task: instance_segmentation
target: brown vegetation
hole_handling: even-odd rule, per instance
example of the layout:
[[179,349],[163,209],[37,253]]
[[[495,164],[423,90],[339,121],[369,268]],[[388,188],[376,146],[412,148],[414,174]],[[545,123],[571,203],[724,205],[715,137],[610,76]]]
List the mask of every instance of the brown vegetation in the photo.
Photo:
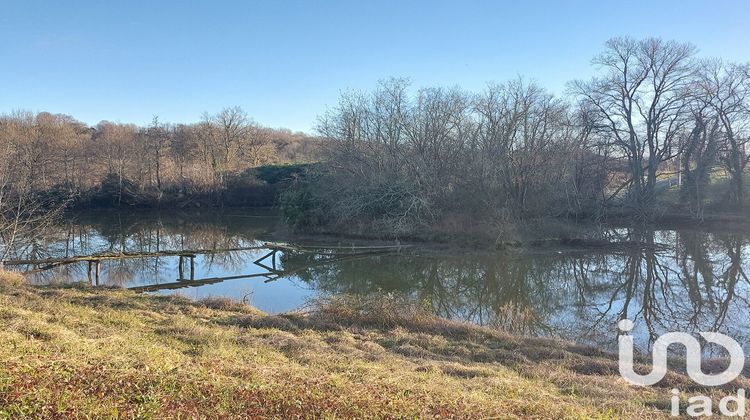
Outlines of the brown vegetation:
[[[618,378],[616,358],[596,350],[555,340],[514,337],[494,330],[438,319],[397,299],[365,300],[342,298],[323,303],[309,315],[268,316],[244,305],[214,299],[201,303],[179,298],[136,295],[131,292],[104,289],[9,287],[0,285],[0,318],[5,326],[0,332],[0,416],[44,418],[72,417],[339,418],[368,417],[395,418],[438,417],[459,418],[644,418],[668,417],[670,387],[691,390],[689,378],[672,372],[659,387],[633,388]],[[712,395],[719,397],[724,391],[713,390]]]
[[157,118],[147,127],[103,121],[91,128],[67,115],[21,112],[0,116],[0,142],[3,146],[0,156],[3,162],[4,185],[11,185],[42,197],[59,201],[74,199],[90,204],[111,205],[135,205],[145,202],[157,202],[188,197],[219,196],[228,188],[249,184],[263,184],[247,170],[264,165],[311,161],[315,159],[318,141],[303,134],[263,127],[255,123],[238,107],[225,109],[214,115],[206,114],[201,122],[194,124],[166,124]]
[[23,275],[17,272],[0,269],[0,284],[4,287],[8,287],[19,286],[25,284],[26,280]]
[[[745,147],[750,140],[749,66],[697,59],[692,45],[656,39],[615,38],[607,42],[604,51],[593,60],[599,72],[591,81],[570,83],[571,102],[555,97],[537,85],[518,80],[491,86],[476,94],[455,89],[427,88],[410,94],[407,81],[398,78],[383,82],[371,93],[350,92],[342,96],[338,106],[322,118],[319,131],[327,140],[323,153],[327,165],[284,198],[285,217],[294,225],[305,227],[323,226],[349,232],[375,231],[383,235],[412,235],[421,229],[453,224],[459,233],[471,224],[502,237],[510,224],[553,218],[600,218],[611,212],[647,219],[667,210],[690,210],[692,216],[702,217],[711,170],[724,169],[728,175],[728,190],[719,201],[725,209],[740,210],[744,203],[743,182],[750,157]],[[673,182],[683,190],[680,199],[670,203],[662,199]]]

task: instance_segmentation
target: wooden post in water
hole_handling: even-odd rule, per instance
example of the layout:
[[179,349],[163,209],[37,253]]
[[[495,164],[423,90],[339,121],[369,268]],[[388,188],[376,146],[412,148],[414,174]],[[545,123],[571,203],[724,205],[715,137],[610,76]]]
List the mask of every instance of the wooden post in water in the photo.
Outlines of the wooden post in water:
[[96,286],[99,286],[100,268],[100,263],[101,263],[98,259],[95,264],[95,278]]
[[179,279],[182,280],[184,279],[184,256],[180,255],[179,258],[178,267]]
[[89,282],[93,285],[92,272],[92,261],[89,260],[88,262],[88,266],[87,273]]
[[194,259],[195,261],[195,257],[196,256],[192,255],[190,257],[190,280],[194,280],[195,278],[194,274],[195,266]]

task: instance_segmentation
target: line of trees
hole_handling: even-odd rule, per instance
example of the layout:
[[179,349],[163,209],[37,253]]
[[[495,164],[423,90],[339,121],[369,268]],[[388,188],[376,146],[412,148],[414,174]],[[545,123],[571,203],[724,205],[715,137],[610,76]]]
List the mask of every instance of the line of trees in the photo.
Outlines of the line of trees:
[[205,114],[200,122],[193,124],[167,124],[156,118],[146,127],[105,121],[91,127],[66,115],[45,113],[17,112],[0,116],[0,143],[2,147],[2,192],[13,196],[34,194],[38,203],[41,197],[63,201],[73,199],[100,199],[111,205],[134,205],[192,196],[212,197],[220,201],[222,193],[236,184],[259,182],[248,171],[263,165],[314,160],[318,144],[315,139],[300,133],[263,127],[251,120],[240,107],[226,108],[215,114]]
[[694,205],[700,206],[702,193],[712,167],[722,165],[730,176],[728,202],[734,209],[743,206],[743,180],[749,157],[745,149],[748,140],[748,124],[750,117],[748,92],[750,77],[747,64],[725,63],[718,59],[698,60],[693,45],[657,39],[636,40],[625,38],[616,38],[607,42],[605,51],[592,61],[600,68],[600,75],[587,82],[572,82],[572,92],[580,98],[583,109],[592,116],[592,126],[600,143],[628,161],[627,187],[631,204],[637,207],[653,204],[658,175],[668,161],[678,159],[688,179],[685,190]]
[[663,206],[661,194],[670,181],[681,182],[680,207],[687,205],[701,216],[712,171],[722,167],[728,175],[728,189],[722,200],[726,207],[739,210],[743,204],[744,177],[747,169],[750,113],[748,65],[697,58],[694,46],[678,42],[649,39],[613,38],[593,61],[598,73],[590,80],[570,82],[568,98],[557,98],[538,85],[517,80],[491,86],[476,94],[457,89],[427,88],[411,93],[406,79],[384,80],[372,93],[350,92],[343,94],[338,105],[321,118],[318,131],[325,140],[323,169],[284,197],[285,217],[298,226],[322,225],[357,226],[398,234],[459,219],[472,224],[483,220],[500,226],[504,221],[546,217],[593,216],[613,207],[644,216]]
[[66,115],[20,111],[0,116],[0,254],[3,260],[12,249],[27,246],[54,220],[56,215],[69,208],[114,207],[182,207],[223,205],[264,206],[274,205],[288,178],[300,173],[304,165],[278,165],[293,162],[309,162],[316,159],[319,140],[301,133],[263,127],[251,120],[241,108],[224,108],[216,114],[206,114],[198,124],[166,124],[156,118],[146,127],[102,121],[93,128]]
[[[220,203],[231,195],[237,204],[257,204],[252,187],[263,184],[255,167],[275,163],[324,160],[282,198],[286,219],[295,226],[338,225],[348,230],[374,228],[384,233],[402,234],[427,226],[451,225],[456,230],[479,221],[501,229],[509,221],[564,217],[595,217],[613,209],[646,217],[670,204],[700,217],[709,203],[739,212],[745,203],[750,134],[750,66],[697,57],[693,45],[657,39],[613,38],[594,59],[595,77],[570,83],[567,97],[556,97],[537,84],[520,79],[491,85],[477,94],[456,88],[426,88],[413,92],[405,79],[384,80],[374,91],[343,93],[338,105],[320,118],[318,137],[261,127],[237,107],[206,115],[197,124],[167,124],[156,118],[146,127],[104,121],[92,128],[66,115],[20,112],[0,116],[0,146],[4,163],[0,168],[0,213],[7,219],[19,202],[45,203],[49,201],[130,206],[181,202]],[[681,186],[677,198],[670,203],[666,186],[676,183]],[[727,175],[722,185],[714,181],[718,170]],[[278,170],[266,174],[279,179]]]

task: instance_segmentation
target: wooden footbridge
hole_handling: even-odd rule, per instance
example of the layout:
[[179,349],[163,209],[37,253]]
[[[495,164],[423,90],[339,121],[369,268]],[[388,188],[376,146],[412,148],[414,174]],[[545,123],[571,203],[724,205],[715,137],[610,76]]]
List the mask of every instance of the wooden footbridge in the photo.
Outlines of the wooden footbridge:
[[[261,245],[256,246],[216,249],[164,250],[152,252],[106,252],[87,255],[41,259],[26,259],[8,260],[1,262],[5,266],[27,266],[31,268],[25,274],[35,273],[52,269],[59,266],[84,262],[88,264],[87,270],[88,278],[92,285],[100,285],[101,262],[108,260],[136,259],[166,257],[178,257],[178,279],[173,282],[133,287],[129,288],[140,292],[201,286],[230,280],[256,278],[263,278],[268,282],[314,267],[334,262],[382,254],[399,253],[410,246],[401,244],[380,246],[339,246],[317,245],[299,245],[284,243],[266,242]],[[269,251],[252,262],[266,272],[241,275],[195,279],[195,258],[199,255],[211,255],[234,252],[266,250]],[[278,267],[279,253],[306,253],[326,257],[308,265],[292,270],[284,270]],[[185,260],[189,262],[188,278],[185,275]]]

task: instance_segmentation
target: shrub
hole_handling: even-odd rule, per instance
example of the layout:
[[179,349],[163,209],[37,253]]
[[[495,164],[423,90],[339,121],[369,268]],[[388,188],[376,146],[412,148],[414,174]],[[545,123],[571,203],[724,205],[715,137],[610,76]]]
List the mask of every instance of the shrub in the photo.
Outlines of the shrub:
[[279,202],[283,221],[292,228],[296,229],[316,227],[322,224],[324,220],[323,214],[325,214],[324,203],[316,197],[312,190],[311,184],[304,182],[297,182],[285,191],[281,193]]
[[19,286],[26,283],[25,277],[21,274],[17,272],[0,269],[0,286]]
[[91,192],[88,198],[88,202],[97,207],[103,207],[136,206],[143,201],[143,197],[139,196],[138,188],[134,182],[124,177],[122,179],[116,174],[108,174],[102,180],[98,189]]
[[311,166],[311,164],[289,164],[285,165],[267,165],[258,167],[251,170],[258,179],[272,185],[291,181],[298,178],[303,177],[306,172]]

